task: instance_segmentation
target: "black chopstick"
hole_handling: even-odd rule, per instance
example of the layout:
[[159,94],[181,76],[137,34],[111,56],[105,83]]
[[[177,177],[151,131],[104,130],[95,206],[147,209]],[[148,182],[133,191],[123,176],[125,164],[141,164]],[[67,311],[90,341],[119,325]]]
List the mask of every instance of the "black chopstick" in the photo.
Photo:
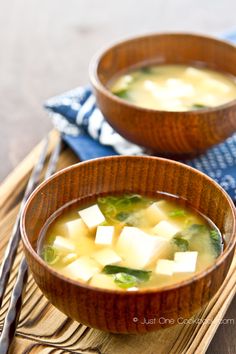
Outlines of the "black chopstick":
[[[20,264],[17,279],[12,292],[10,304],[5,318],[1,335],[0,340],[0,354],[7,354],[9,351],[14,337],[21,311],[23,301],[24,293],[26,288],[28,276],[28,268],[27,263],[25,257],[23,257]],[[59,140],[51,156],[46,173],[45,174],[45,179],[51,176],[55,172],[57,164],[61,149],[61,137],[59,137]]]
[[51,176],[51,175],[55,173],[59,156],[61,151],[62,144],[62,140],[60,135],[56,146],[55,147],[50,158],[50,159],[47,170],[46,170],[44,178],[45,180]]
[[5,354],[9,353],[10,348],[15,335],[16,328],[17,326],[21,311],[22,304],[28,278],[28,268],[27,263],[25,258],[23,257],[20,264],[17,279],[12,292],[11,299],[8,311],[4,321],[0,339],[0,353]]
[[20,216],[25,203],[28,197],[34,189],[39,182],[40,174],[43,168],[46,159],[49,140],[48,136],[44,141],[42,150],[40,154],[39,159],[33,170],[27,185],[21,205],[12,232],[11,236],[8,243],[0,269],[0,308],[2,305],[2,303],[10,275],[11,269],[16,255],[17,249],[20,239]]

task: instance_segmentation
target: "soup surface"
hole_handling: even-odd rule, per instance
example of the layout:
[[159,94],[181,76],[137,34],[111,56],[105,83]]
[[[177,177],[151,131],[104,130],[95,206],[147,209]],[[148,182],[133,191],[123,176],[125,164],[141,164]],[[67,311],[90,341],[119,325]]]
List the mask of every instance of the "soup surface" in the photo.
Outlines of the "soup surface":
[[43,259],[54,269],[65,276],[100,288],[134,291],[143,288],[156,288],[166,285],[170,285],[187,278],[213,264],[223,249],[222,238],[217,228],[207,219],[190,208],[185,207],[177,198],[167,199],[152,199],[138,195],[126,195],[118,196],[107,196],[98,198],[96,203],[85,205],[81,210],[81,205],[75,204],[70,209],[64,210],[43,230],[40,238],[39,251]]
[[226,103],[236,98],[236,82],[234,78],[216,71],[204,68],[200,68],[181,65],[154,65],[140,68],[136,70],[132,70],[114,78],[107,86],[117,96],[141,107],[167,111],[184,111],[208,108],[218,106]]

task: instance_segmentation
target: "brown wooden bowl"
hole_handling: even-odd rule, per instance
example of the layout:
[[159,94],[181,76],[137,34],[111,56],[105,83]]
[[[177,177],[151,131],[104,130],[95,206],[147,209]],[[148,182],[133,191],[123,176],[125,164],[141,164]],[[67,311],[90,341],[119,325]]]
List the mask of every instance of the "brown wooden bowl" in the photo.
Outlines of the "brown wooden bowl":
[[149,64],[181,64],[203,66],[236,76],[236,47],[231,44],[211,38],[189,34],[153,34],[123,41],[110,47],[101,53],[95,56],[90,65],[90,78],[96,97],[98,106],[112,127],[123,136],[132,142],[150,149],[157,153],[164,155],[175,154],[197,154],[227,138],[236,131],[236,100],[214,108],[183,112],[172,112],[141,108],[117,97],[108,90],[107,85],[111,78],[123,70]]
[[[192,168],[180,163],[165,159],[152,157],[119,157],[97,159],[77,164],[63,170],[41,184],[30,197],[24,209],[21,224],[22,237],[25,254],[36,283],[51,303],[71,318],[89,326],[110,332],[127,333],[142,333],[173,325],[180,318],[188,318],[209,301],[223,283],[232,260],[236,241],[236,227],[234,206],[230,198],[218,184],[202,173]],[[188,203],[211,219],[218,227],[224,235],[225,247],[224,251],[216,261],[214,265],[195,275],[190,279],[173,285],[155,289],[141,290],[134,292],[115,291],[97,288],[66,278],[49,267],[36,252],[39,234],[45,223],[53,213],[66,204],[76,200],[107,193],[121,193],[128,192],[154,195],[158,191],[167,192],[187,199]],[[154,319],[153,324],[143,324],[144,320]],[[166,321],[159,321],[160,317]]]

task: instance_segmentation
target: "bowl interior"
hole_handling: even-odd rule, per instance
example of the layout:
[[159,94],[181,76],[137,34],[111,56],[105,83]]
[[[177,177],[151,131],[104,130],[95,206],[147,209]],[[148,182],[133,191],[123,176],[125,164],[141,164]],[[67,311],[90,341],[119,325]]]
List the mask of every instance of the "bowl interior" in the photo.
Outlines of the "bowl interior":
[[135,192],[145,195],[146,193],[155,195],[156,192],[163,192],[172,194],[187,200],[190,205],[208,217],[216,224],[223,234],[226,246],[225,251],[233,246],[235,242],[235,224],[234,207],[232,202],[223,189],[212,180],[203,174],[183,164],[168,160],[159,158],[145,157],[110,157],[90,161],[78,164],[61,171],[38,187],[38,188],[30,197],[23,214],[23,241],[27,248],[36,250],[38,238],[42,228],[51,215],[60,208],[73,201],[86,198],[104,193],[112,193]]
[[204,65],[210,68],[227,73],[232,75],[236,75],[236,68],[235,64],[236,58],[236,51],[234,46],[222,41],[207,37],[189,34],[155,34],[135,38],[118,43],[108,49],[95,59],[95,69],[97,77],[102,85],[106,86],[110,79],[121,71],[142,65],[153,64],[174,64],[172,63],[180,64],[195,65],[199,66]]

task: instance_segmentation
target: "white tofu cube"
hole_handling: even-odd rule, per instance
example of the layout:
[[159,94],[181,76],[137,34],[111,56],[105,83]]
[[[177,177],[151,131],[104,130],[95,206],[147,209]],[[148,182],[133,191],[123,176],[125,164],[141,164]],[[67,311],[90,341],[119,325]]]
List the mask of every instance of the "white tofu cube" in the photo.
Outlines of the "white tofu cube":
[[204,82],[205,87],[207,87],[208,85],[209,91],[213,89],[215,91],[217,91],[223,93],[227,93],[229,90],[229,86],[226,84],[215,79],[211,78],[206,78],[206,80]]
[[62,258],[62,260],[60,261],[64,262],[62,263],[66,265],[72,262],[78,258],[78,255],[75,253],[70,253],[68,254]]
[[53,243],[53,246],[60,251],[75,251],[75,245],[69,240],[61,236],[56,236],[56,237]]
[[193,67],[189,67],[187,68],[186,68],[185,72],[188,76],[197,77],[201,77],[202,79],[202,76],[205,77],[204,72],[200,70]]
[[98,226],[97,229],[96,233],[95,244],[106,245],[111,245],[113,241],[113,238],[115,230],[114,226]]
[[179,227],[172,223],[165,220],[164,220],[160,222],[155,226],[153,227],[152,231],[155,235],[163,237],[168,239],[169,240],[174,237],[174,235],[180,231],[181,230]]
[[126,291],[136,291],[140,290],[136,287],[131,287],[126,289],[128,290]]
[[79,214],[82,219],[87,226],[91,229],[97,226],[105,221],[105,218],[97,204],[96,204],[80,211],[79,210]]
[[108,289],[114,290],[119,289],[115,283],[113,277],[109,275],[98,273],[99,274],[95,274],[90,281],[89,285],[96,287]]
[[169,246],[169,241],[161,237],[156,236],[152,236],[135,227],[124,227],[119,237],[117,244],[117,250],[123,260],[125,265],[130,267],[137,268],[143,268],[156,258],[160,257],[165,255]]
[[110,264],[114,264],[120,262],[122,259],[116,252],[111,249],[104,249],[100,251],[98,251],[92,254],[92,258],[93,258],[99,263],[104,266]]
[[70,278],[87,282],[93,275],[97,273],[101,270],[101,266],[94,260],[87,256],[83,256],[68,265],[63,269],[63,273]]
[[79,255],[87,255],[90,251],[90,250],[94,249],[94,238],[93,234],[81,218],[78,217],[77,219],[70,221],[66,223],[67,233],[70,240],[75,244],[77,251]]
[[66,223],[66,225],[68,232],[70,238],[78,241],[81,236],[87,236],[89,231],[88,228],[81,218],[80,218],[73,220]]
[[159,259],[157,262],[155,270],[156,275],[157,274],[171,276],[173,275],[175,262],[172,260],[163,259]]
[[196,268],[197,259],[198,255],[198,252],[192,251],[188,251],[184,252],[175,252],[174,259],[175,263],[174,268],[174,272],[177,273],[182,273],[195,272]]
[[123,260],[122,259],[116,252],[111,249],[106,248],[108,249],[103,249],[92,254],[92,258],[93,258],[99,263],[104,266],[110,264],[114,264],[119,262]]
[[161,208],[161,202],[157,202],[152,204],[151,204],[148,208],[144,210],[144,215],[148,220],[148,221],[154,225],[163,220],[165,220],[167,219],[167,215],[166,214]]

